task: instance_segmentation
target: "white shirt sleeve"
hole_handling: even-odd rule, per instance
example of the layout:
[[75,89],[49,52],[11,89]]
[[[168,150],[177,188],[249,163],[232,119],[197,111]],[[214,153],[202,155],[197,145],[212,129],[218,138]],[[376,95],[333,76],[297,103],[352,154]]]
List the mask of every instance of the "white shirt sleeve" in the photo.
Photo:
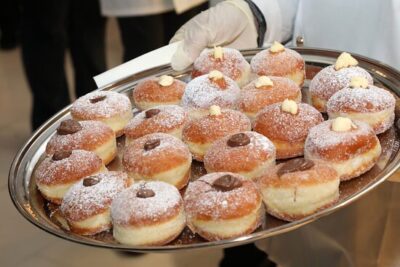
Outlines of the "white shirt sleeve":
[[272,43],[274,41],[284,42],[289,40],[291,38],[293,31],[293,27],[298,4],[298,0],[252,0],[259,8],[263,14],[266,20],[267,26],[267,31],[265,37],[264,44]]

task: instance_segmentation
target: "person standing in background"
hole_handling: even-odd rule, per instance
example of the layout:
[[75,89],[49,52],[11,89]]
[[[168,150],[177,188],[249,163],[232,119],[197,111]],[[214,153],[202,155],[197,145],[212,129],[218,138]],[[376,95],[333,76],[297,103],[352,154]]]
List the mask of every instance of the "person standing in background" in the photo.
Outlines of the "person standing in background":
[[166,45],[181,25],[202,11],[208,8],[209,5],[207,0],[193,0],[189,1],[185,0],[101,0],[101,11],[104,16],[111,17],[117,17],[119,27],[124,50],[123,57],[124,62],[130,60],[157,48]]
[[8,50],[16,48],[19,42],[19,38],[20,18],[21,18],[20,11],[20,1],[16,0],[1,0],[0,3],[0,50]]
[[38,1],[22,0],[22,34],[21,38],[22,50],[22,58],[25,71],[33,97],[33,106],[31,116],[32,129],[36,129],[51,116],[70,103],[65,67],[65,59],[67,48],[70,52],[73,64],[76,96],[81,96],[97,88],[92,77],[106,70],[105,51],[105,18],[101,16],[98,0],[87,0],[83,1],[75,0],[46,0]]

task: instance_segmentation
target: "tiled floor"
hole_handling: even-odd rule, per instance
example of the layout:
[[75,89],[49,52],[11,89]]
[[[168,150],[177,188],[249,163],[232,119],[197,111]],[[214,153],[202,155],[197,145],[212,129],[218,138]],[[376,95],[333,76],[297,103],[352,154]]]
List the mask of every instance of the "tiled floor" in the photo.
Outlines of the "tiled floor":
[[[14,156],[30,135],[29,121],[30,111],[30,93],[24,76],[20,58],[19,49],[8,52],[0,51],[0,166],[0,209],[1,213],[0,236],[0,266],[5,267],[40,267],[49,267],[56,266],[63,267],[70,266],[74,267],[83,266],[162,266],[166,267],[171,266],[216,266],[222,254],[221,250],[204,250],[173,254],[150,254],[138,257],[126,256],[110,250],[96,248],[80,245],[54,237],[37,228],[24,219],[13,206],[9,197],[7,186],[8,171]],[[111,22],[107,45],[109,67],[119,64],[122,52],[114,22]],[[71,72],[69,67],[69,77]]]

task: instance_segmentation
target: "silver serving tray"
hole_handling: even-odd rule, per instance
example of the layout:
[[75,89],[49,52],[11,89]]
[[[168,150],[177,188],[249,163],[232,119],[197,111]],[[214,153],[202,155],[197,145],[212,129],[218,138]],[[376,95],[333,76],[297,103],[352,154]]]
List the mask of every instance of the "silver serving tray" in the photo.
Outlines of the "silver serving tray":
[[[145,252],[165,252],[200,248],[223,247],[235,246],[291,231],[344,207],[362,196],[380,184],[396,171],[400,164],[399,140],[398,129],[394,127],[385,133],[379,136],[383,149],[383,153],[378,163],[372,170],[358,178],[340,184],[340,199],[336,204],[306,218],[292,222],[284,222],[266,214],[263,225],[253,233],[233,239],[209,242],[202,239],[186,229],[178,239],[165,246],[145,247],[135,247],[119,244],[113,240],[111,233],[107,232],[90,237],[80,236],[64,230],[60,225],[59,220],[55,220],[57,214],[40,195],[31,176],[36,165],[43,157],[46,143],[55,131],[61,121],[69,117],[69,105],[55,115],[37,130],[17,154],[11,166],[9,174],[9,192],[15,206],[24,217],[36,226],[49,233],[64,239],[87,245],[130,251]],[[400,94],[400,73],[396,70],[375,60],[354,54],[358,61],[359,65],[369,71],[374,78],[376,84],[387,89],[399,98]],[[190,79],[190,69],[182,72],[174,72],[169,65],[164,65],[131,76],[115,83],[99,89],[116,91],[128,95],[138,82],[149,77],[168,74],[186,81]],[[305,48],[295,48],[304,58],[307,66],[307,78],[303,91],[306,97],[309,80],[322,68],[333,63],[341,52],[337,51]],[[243,55],[249,60],[261,49],[255,49],[242,51]],[[121,168],[117,160],[107,167],[113,169]],[[193,169],[201,173],[201,165],[194,163]],[[396,106],[396,121],[400,116]],[[122,138],[119,142],[124,142]]]

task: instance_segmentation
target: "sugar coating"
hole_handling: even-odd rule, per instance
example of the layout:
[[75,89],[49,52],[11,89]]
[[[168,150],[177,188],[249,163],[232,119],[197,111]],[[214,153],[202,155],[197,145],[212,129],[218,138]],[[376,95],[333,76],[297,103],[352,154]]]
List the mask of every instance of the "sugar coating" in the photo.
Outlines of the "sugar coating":
[[368,80],[368,83],[372,85],[373,83],[373,79],[371,75],[367,71],[362,68],[357,66],[351,67],[343,68],[337,71],[332,64],[329,66],[324,68],[311,80],[309,88],[310,92],[312,96],[317,96],[327,101],[333,94],[342,89],[349,86],[353,77],[359,76],[363,77]]
[[253,126],[254,130],[263,134],[269,138],[276,140],[295,142],[301,141],[306,139],[310,128],[324,121],[323,118],[320,112],[319,112],[312,106],[305,103],[298,103],[298,110],[297,114],[293,114],[283,111],[280,103],[276,103],[265,107],[259,112]]
[[368,88],[345,88],[336,93],[331,97],[327,103],[327,112],[358,112],[363,113],[372,112],[376,112],[388,109],[394,109],[396,101],[392,94],[385,90],[369,84]]
[[249,64],[244,58],[242,54],[237,50],[232,48],[222,47],[223,53],[222,59],[215,59],[214,54],[214,49],[209,49],[207,48],[202,51],[199,56],[194,62],[193,69],[194,67],[194,72],[200,73],[200,75],[208,73],[213,70],[217,70],[234,80],[241,78],[242,74],[245,70],[249,68]]
[[[76,116],[80,119],[87,120],[103,118],[108,118],[128,112],[130,112],[132,109],[131,103],[128,97],[122,94],[116,92],[108,91],[101,91],[89,93],[79,98],[72,104],[71,108],[71,112],[72,116]],[[103,97],[103,96],[107,97],[103,100],[95,103],[91,103],[90,99],[94,99],[98,97]]]
[[49,185],[58,184],[68,183],[72,181],[77,181],[84,177],[101,169],[103,165],[101,159],[93,152],[82,150],[73,150],[71,155],[67,158],[61,160],[53,161],[51,156],[46,157],[39,165],[35,171],[34,176],[36,179],[37,183]]
[[[197,215],[201,215],[209,217],[212,220],[218,220],[225,217],[231,217],[235,218],[235,214],[247,215],[253,211],[259,204],[261,200],[257,187],[252,181],[246,179],[239,175],[227,172],[218,172],[205,175],[193,182],[189,183],[186,191],[184,197],[185,210],[187,215],[188,223],[193,219],[196,219]],[[211,186],[214,181],[222,176],[227,174],[231,175],[239,179],[244,184],[240,187],[226,192],[218,191]]]
[[212,105],[217,105],[223,108],[230,108],[235,109],[236,107],[238,96],[239,98],[240,89],[236,83],[231,79],[225,76],[224,77],[227,84],[227,89],[222,89],[209,80],[208,75],[203,75],[194,79],[188,83],[185,91],[182,98],[181,104],[183,107],[200,108],[208,109]]
[[57,151],[68,150],[80,149],[87,150],[92,150],[108,141],[112,138],[115,138],[115,134],[111,128],[102,122],[98,121],[79,121],[80,125],[83,126],[81,130],[75,133],[66,135],[60,135],[56,133],[52,136],[47,145],[46,150],[46,154],[52,154]]
[[292,73],[295,71],[304,69],[304,60],[301,55],[297,52],[289,48],[285,48],[285,50],[277,53],[273,53],[268,49],[261,51],[255,55],[252,59],[250,64],[252,72],[253,72],[259,75],[266,75],[281,76]]
[[179,106],[175,105],[163,105],[150,108],[153,109],[158,109],[161,111],[154,116],[150,118],[146,118],[146,110],[139,113],[129,122],[125,128],[125,132],[127,136],[131,136],[136,137],[141,131],[140,136],[141,135],[157,132],[167,132],[173,129],[177,128],[181,126],[186,122],[188,118],[187,114],[183,108]]
[[366,136],[371,135],[375,136],[375,134],[370,126],[366,123],[359,121],[352,121],[358,127],[350,131],[344,132],[337,132],[332,130],[332,124],[333,120],[328,120],[310,129],[309,134],[306,140],[305,146],[305,150],[314,151],[322,150],[334,147],[340,144],[351,144],[355,142],[360,136]]
[[[123,225],[134,225],[136,226],[154,224],[166,218],[172,217],[180,212],[179,207],[184,205],[179,191],[173,186],[164,182],[156,181],[145,182],[141,181],[133,185],[119,194],[113,201],[111,207],[111,217],[114,224]],[[156,194],[152,197],[146,198],[140,198],[136,196],[137,192],[142,188],[151,189]]]
[[108,172],[104,173],[100,173],[94,176],[100,179],[100,182],[92,186],[83,186],[83,180],[77,183],[69,189],[64,198],[61,205],[61,211],[68,220],[75,221],[83,220],[92,216],[103,212],[110,207],[112,201],[118,193],[125,189],[128,183],[128,179],[126,174],[122,172]]
[[147,79],[139,82],[132,92],[132,95],[135,102],[139,102],[143,101],[144,102],[148,101],[149,102],[158,102],[165,103],[178,101],[179,102],[182,96],[186,86],[185,82],[175,79],[174,79],[172,84],[168,86],[161,86],[159,83],[159,78],[153,77],[154,78]]
[[185,126],[183,130],[183,137],[184,141],[197,142],[203,143],[212,142],[227,135],[243,131],[250,130],[251,126],[250,120],[242,113],[238,111],[226,109],[227,110],[222,110],[220,115],[208,115],[189,121]]

